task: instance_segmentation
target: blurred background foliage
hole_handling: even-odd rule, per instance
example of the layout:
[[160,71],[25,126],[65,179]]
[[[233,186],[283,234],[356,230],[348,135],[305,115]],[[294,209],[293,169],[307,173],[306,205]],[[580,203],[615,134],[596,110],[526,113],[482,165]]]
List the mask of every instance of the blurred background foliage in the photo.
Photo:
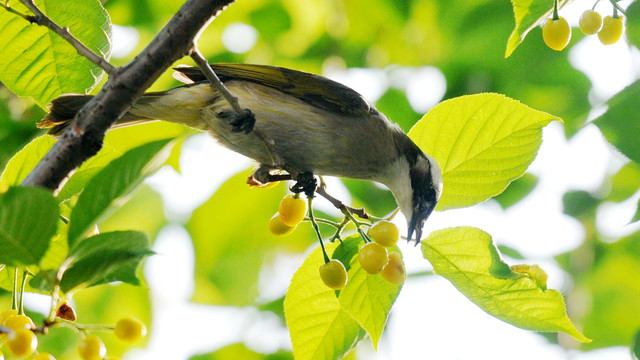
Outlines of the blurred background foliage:
[[[211,62],[239,62],[271,64],[322,74],[342,74],[348,69],[370,69],[380,90],[369,99],[407,132],[432,104],[413,105],[407,94],[409,80],[419,69],[437,68],[447,83],[439,95],[443,99],[480,92],[499,92],[535,108],[563,118],[566,138],[571,138],[584,126],[591,109],[608,99],[589,99],[591,84],[587,76],[570,65],[567,51],[558,54],[545,47],[537,28],[507,60],[503,51],[514,24],[512,6],[508,0],[252,0],[238,0],[201,35],[200,49]],[[264,301],[259,295],[260,274],[282,254],[302,254],[315,241],[310,228],[303,226],[290,237],[277,239],[266,232],[266,224],[286,190],[284,183],[270,190],[249,189],[243,182],[250,172],[245,170],[231,177],[210,196],[186,214],[167,208],[162,197],[146,184],[100,226],[103,230],[134,229],[148,232],[153,239],[166,225],[183,225],[192,239],[195,255],[193,302],[204,304],[244,307],[250,306],[282,316],[282,297]],[[554,258],[570,279],[564,290],[572,318],[594,343],[582,345],[583,351],[613,346],[630,346],[640,324],[640,232],[618,239],[600,235],[595,220],[598,208],[604,203],[625,201],[636,195],[640,186],[640,167],[633,161],[608,175],[598,192],[568,191],[562,199],[565,213],[580,221],[586,230],[583,244]],[[113,65],[125,65],[142,49],[181,6],[183,0],[103,0],[116,28]],[[112,323],[125,310],[149,323],[152,318],[152,300],[147,289],[122,284],[81,291],[74,299],[82,323]],[[32,100],[17,97],[0,86],[0,167],[4,167],[9,158],[36,136],[44,134],[34,126],[44,113]],[[194,131],[170,124],[154,123],[111,131],[104,143],[119,152],[145,142],[166,136],[192,136]],[[343,182],[352,196],[354,206],[365,206],[375,214],[384,215],[395,209],[392,196],[371,183],[347,180]],[[291,354],[283,350],[265,355],[250,349],[240,342],[192,359],[291,359]],[[504,209],[515,205],[537,185],[537,177],[528,175],[516,181],[496,200]],[[41,350],[51,349],[66,354],[58,359],[72,359],[75,353],[67,330],[61,329],[43,338]],[[178,85],[168,70],[149,90],[156,91]],[[180,172],[182,144],[176,146],[168,164]],[[623,107],[614,118],[638,126],[638,120]],[[106,335],[105,341],[115,356],[126,350]],[[501,247],[511,258],[521,257],[516,250]],[[6,293],[0,298],[3,309],[8,307],[9,299]],[[575,30],[572,45],[582,38]],[[188,57],[176,64],[193,64]],[[556,336],[548,336],[550,343],[558,342]],[[211,159],[210,165],[215,168],[217,159]]]

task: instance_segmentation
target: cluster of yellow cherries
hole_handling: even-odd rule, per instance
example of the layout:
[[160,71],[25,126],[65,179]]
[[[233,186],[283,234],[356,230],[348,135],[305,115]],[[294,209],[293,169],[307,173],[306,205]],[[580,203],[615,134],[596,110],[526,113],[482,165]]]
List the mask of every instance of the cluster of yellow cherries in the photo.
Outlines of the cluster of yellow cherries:
[[[32,319],[24,314],[20,314],[16,309],[12,309],[0,312],[0,325],[4,326],[4,331],[0,333],[0,346],[3,346],[9,353],[18,358],[22,358],[36,354],[33,359],[36,360],[55,360],[54,355],[44,352],[37,352],[38,343],[38,339],[34,332],[38,329]],[[81,332],[82,338],[77,348],[80,358],[84,360],[101,360],[105,359],[116,360],[119,358],[113,357],[106,357],[107,350],[104,343],[101,338],[93,334],[87,334]],[[145,325],[140,321],[132,317],[128,317],[119,320],[112,329],[116,337],[126,342],[132,343],[136,342],[145,336],[147,331]],[[0,350],[0,360],[4,360],[4,354]]]
[[[372,225],[368,230],[367,235],[373,241],[367,242],[359,248],[358,259],[361,266],[368,274],[378,274],[391,283],[399,285],[405,281],[406,275],[400,254],[396,252],[389,253],[387,248],[394,247],[399,238],[399,230],[394,224],[386,220],[382,220]],[[271,219],[268,226],[271,233],[278,236],[289,235],[303,221],[307,210],[307,203],[299,197],[299,194],[291,194],[286,196],[281,200],[278,211]],[[343,263],[336,259],[327,260],[319,269],[320,277],[329,288],[336,290],[343,289],[347,281],[347,272]]]
[[[380,274],[384,279],[393,284],[398,285],[403,284],[406,278],[406,274],[401,256],[398,252],[388,252],[388,248],[394,247],[399,238],[399,230],[394,224],[385,220],[381,220],[370,227],[367,234],[373,241],[367,242],[360,247],[358,254],[358,260],[361,267],[368,273],[373,275]],[[331,289],[338,290],[343,289],[347,282],[347,272],[345,266],[338,259],[332,259],[320,266],[319,272],[322,280]]]
[[[618,15],[617,11],[614,7],[614,12],[612,16],[605,16],[604,18],[597,12],[593,10],[588,10],[584,11],[579,20],[579,25],[582,32],[586,35],[590,35],[597,34],[601,43],[605,45],[610,45],[616,43],[621,37],[624,31],[623,17]],[[568,45],[571,35],[571,29],[565,18],[557,15],[557,9],[554,9],[554,16],[546,20],[542,28],[543,39],[546,45],[550,48],[557,51],[561,51]]]

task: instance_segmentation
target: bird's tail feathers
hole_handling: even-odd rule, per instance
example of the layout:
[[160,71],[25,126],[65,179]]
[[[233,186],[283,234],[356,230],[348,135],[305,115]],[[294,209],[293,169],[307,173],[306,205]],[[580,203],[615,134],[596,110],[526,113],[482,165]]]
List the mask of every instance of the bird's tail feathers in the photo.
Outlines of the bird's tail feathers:
[[[59,136],[73,123],[73,119],[83,106],[93,98],[93,95],[67,94],[58,97],[51,102],[48,107],[49,113],[41,120],[36,124],[38,128],[45,129],[49,129],[48,134],[55,136]],[[151,121],[151,119],[146,118],[127,113],[112,127],[118,127],[135,124],[141,122]]]

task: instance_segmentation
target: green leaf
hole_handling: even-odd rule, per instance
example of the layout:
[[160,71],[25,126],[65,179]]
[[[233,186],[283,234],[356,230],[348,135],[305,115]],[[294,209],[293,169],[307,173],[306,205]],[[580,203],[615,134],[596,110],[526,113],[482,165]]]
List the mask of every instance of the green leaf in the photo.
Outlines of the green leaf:
[[[96,86],[103,74],[100,68],[81,55],[65,40],[45,27],[33,25],[26,20],[3,9],[0,13],[0,47],[3,55],[0,59],[0,80],[13,91],[22,96],[31,96],[43,108],[55,97],[64,93],[86,93]],[[92,50],[108,60],[111,49],[111,23],[107,13],[98,0],[73,1],[59,0],[36,0],[36,5],[55,22],[63,27],[68,27],[73,35]],[[19,1],[13,1],[10,6],[23,14],[31,14]]]
[[108,212],[115,205],[126,195],[139,185],[143,179],[157,170],[159,166],[163,164],[169,154],[168,150],[160,153],[172,139],[164,139],[140,146],[129,151],[119,158],[113,161],[94,176],[80,196],[71,214],[68,235],[69,247],[73,248],[88,231],[93,226],[103,218]]
[[[268,221],[278,209],[278,204],[286,193],[286,184],[282,183],[273,188],[267,189],[251,188],[245,183],[250,171],[243,171],[229,178],[205,203],[195,210],[187,226],[195,251],[195,288],[192,301],[207,304],[244,306],[253,304],[258,292],[257,284],[259,275],[268,259],[272,259],[277,251],[286,251],[290,253],[300,253],[306,250],[316,237],[308,223],[301,223],[292,234],[284,237],[277,237],[268,232]],[[238,264],[242,264],[242,271],[238,271]]]
[[[562,254],[558,260],[573,278],[573,289],[569,296],[575,299],[589,299],[588,307],[578,303],[575,308],[580,314],[581,322],[584,332],[595,340],[591,343],[582,345],[582,349],[587,350],[615,346],[629,346],[632,342],[635,333],[640,327],[640,282],[637,277],[640,272],[640,231],[614,242],[602,242],[597,239],[589,239],[587,244],[579,247],[569,253]],[[592,259],[589,266],[576,266],[577,262],[584,261],[585,258]]]
[[[515,19],[515,27],[508,40],[505,54],[505,58],[510,56],[518,45],[523,41],[528,33],[552,15],[553,11],[553,1],[547,0],[511,0],[513,7],[513,11]],[[561,8],[573,0],[558,0],[558,7]]]
[[635,359],[636,360],[640,359],[640,328],[636,333],[634,337],[633,342],[631,348],[632,354]]
[[232,344],[219,349],[213,352],[205,354],[195,355],[189,358],[189,360],[235,360],[239,359],[246,360],[293,360],[293,356],[290,352],[282,350],[272,354],[265,354],[259,353],[248,348],[243,343],[235,343],[237,344]]
[[442,196],[436,209],[443,210],[475,205],[501,193],[514,180],[522,176],[536,155],[542,140],[542,128],[554,120],[561,121],[560,119],[543,112],[532,109],[515,100],[499,94],[486,93],[459,97],[445,101],[430,110],[409,132],[409,136],[422,150],[435,158],[441,167],[444,187]]
[[534,189],[538,182],[538,178],[530,174],[524,174],[523,176],[510,183],[508,187],[500,194],[494,198],[504,210],[515,204],[527,196]]
[[639,199],[635,215],[633,217],[630,223],[636,222],[640,220],[640,199]]
[[12,266],[36,265],[43,257],[49,247],[52,236],[55,235],[59,212],[58,205],[50,191],[35,187],[11,187],[4,193],[0,194],[0,250],[0,263]]
[[528,275],[514,272],[503,261],[489,234],[479,229],[471,227],[446,228],[432,233],[422,244],[423,256],[432,263],[435,273],[444,276],[464,295],[490,315],[520,328],[537,331],[552,332],[562,331],[583,342],[591,342],[574,327],[567,315],[564,301],[561,294],[554,290],[545,290],[536,280]]
[[626,10],[626,36],[629,43],[633,44],[636,48],[640,48],[640,2],[636,1],[632,1],[629,5]]
[[599,127],[606,139],[626,156],[637,163],[640,163],[640,148],[637,141],[640,137],[640,122],[636,121],[630,121],[630,119],[638,119],[640,116],[640,110],[637,105],[637,101],[640,97],[640,79],[623,90],[607,101],[608,109],[605,113],[593,121]]
[[[324,285],[319,275],[319,268],[324,262],[321,249],[317,248],[311,253],[293,276],[284,301],[285,318],[289,329],[295,358],[299,360],[316,359],[320,360],[340,358],[349,352],[357,343],[361,329],[357,322],[342,308],[333,290]],[[325,244],[327,251],[330,256],[336,247],[336,243]]]
[[87,238],[76,246],[69,254],[71,261],[68,269],[64,272],[61,282],[61,288],[65,293],[77,288],[115,281],[121,281],[136,285],[140,283],[135,273],[140,263],[144,258],[152,253],[150,249],[150,242],[146,234],[133,231],[115,231],[101,234]]
[[618,202],[624,201],[632,196],[640,187],[640,165],[635,162],[627,162],[611,179],[611,191],[607,197],[607,200]]
[[[359,264],[358,257],[354,255],[350,260],[350,267],[348,273],[348,281],[344,289],[340,291],[338,299],[343,308],[352,316],[369,335],[372,341],[375,350],[377,345],[384,329],[391,309],[403,285],[396,285],[387,281],[379,275],[372,275],[367,273]],[[357,250],[363,242],[360,237],[351,237],[344,240],[343,245],[347,243],[355,243]],[[401,253],[396,247],[396,252]]]
[[45,134],[33,140],[11,158],[7,164],[0,178],[0,192],[3,192],[7,190],[9,186],[15,185],[19,185],[53,146],[56,142],[54,138]]

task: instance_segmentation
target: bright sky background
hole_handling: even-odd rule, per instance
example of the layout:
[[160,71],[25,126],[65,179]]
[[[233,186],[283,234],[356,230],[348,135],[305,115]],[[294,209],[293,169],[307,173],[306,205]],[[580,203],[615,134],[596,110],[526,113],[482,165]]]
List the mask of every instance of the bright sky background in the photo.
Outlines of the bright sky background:
[[[538,263],[550,274],[549,287],[559,289],[568,287],[568,277],[549,259],[554,255],[573,249],[582,243],[584,231],[580,223],[562,213],[561,195],[568,190],[598,191],[606,174],[616,171],[625,162],[604,140],[596,126],[588,125],[568,142],[564,138],[561,124],[550,124],[544,131],[544,140],[538,156],[529,171],[540,178],[539,184],[527,198],[505,211],[492,201],[471,208],[433,214],[424,232],[449,226],[472,225],[489,232],[497,243],[514,247],[527,257],[526,263]],[[516,328],[489,316],[465,298],[444,278],[433,276],[408,279],[393,309],[377,354],[365,340],[358,350],[361,359],[515,359],[567,359],[566,353],[534,333]],[[274,352],[281,348],[290,348],[288,333],[274,316],[248,308],[217,307],[197,305],[189,302],[193,287],[194,254],[188,234],[181,226],[168,226],[160,234],[152,249],[158,253],[147,260],[145,270],[153,300],[153,322],[147,349],[132,349],[123,359],[187,359],[195,353],[204,353],[232,343],[242,342],[259,351]],[[166,167],[147,182],[163,195],[169,218],[177,222],[187,220],[190,212],[207,199],[227,177],[252,165],[251,161],[220,146],[205,134],[193,137],[184,144],[181,159],[182,175]],[[354,88],[371,101],[375,101],[390,86],[408,89],[408,98],[416,111],[423,113],[440,100],[446,88],[446,79],[435,67],[414,69],[404,68],[393,71],[354,69],[340,71],[327,67],[325,75]],[[625,41],[604,48],[594,35],[582,40],[570,50],[570,59],[573,66],[586,73],[594,84],[590,96],[596,106],[640,76],[640,55],[637,50],[630,51]],[[632,217],[640,194],[623,203],[602,206],[597,215],[597,225],[602,233],[615,237],[638,230],[638,226],[625,226]],[[262,296],[266,301],[283,292],[294,272],[303,260],[303,256],[282,256],[262,274]],[[242,53],[251,49],[258,35],[251,26],[233,23],[223,34],[223,41],[231,51]],[[124,56],[133,49],[138,36],[134,29],[115,26],[113,57]],[[620,347],[584,353],[574,352],[569,356],[576,360],[629,359],[628,348]],[[429,266],[416,247],[402,244],[408,273],[427,270]],[[582,2],[574,2],[572,7],[560,12],[575,26],[584,7]],[[331,191],[345,201],[350,196],[335,182],[331,182]],[[406,234],[406,225],[400,215],[397,223]]]

